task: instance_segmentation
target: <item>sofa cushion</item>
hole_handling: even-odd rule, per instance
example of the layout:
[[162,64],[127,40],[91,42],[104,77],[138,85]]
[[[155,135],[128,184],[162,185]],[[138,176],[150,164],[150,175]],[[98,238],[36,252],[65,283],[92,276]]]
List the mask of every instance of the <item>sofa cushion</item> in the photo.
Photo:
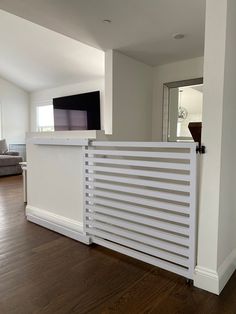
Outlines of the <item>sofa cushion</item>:
[[13,165],[15,166],[10,166],[0,167],[0,177],[2,176],[15,175],[22,174],[22,170],[20,165]]
[[1,139],[3,140],[0,140],[0,154],[3,154],[7,152],[8,150],[7,144],[5,139]]
[[0,167],[5,166],[12,166],[20,164],[18,163],[21,162],[22,162],[22,157],[18,156],[12,156],[4,155],[0,155]]

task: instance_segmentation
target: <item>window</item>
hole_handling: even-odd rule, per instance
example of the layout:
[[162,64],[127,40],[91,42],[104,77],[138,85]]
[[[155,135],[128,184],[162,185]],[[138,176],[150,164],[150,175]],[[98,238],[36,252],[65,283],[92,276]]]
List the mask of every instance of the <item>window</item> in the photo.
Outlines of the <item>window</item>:
[[54,122],[53,109],[53,105],[46,105],[42,106],[38,106],[37,109],[37,131],[42,132],[49,132],[54,131]]

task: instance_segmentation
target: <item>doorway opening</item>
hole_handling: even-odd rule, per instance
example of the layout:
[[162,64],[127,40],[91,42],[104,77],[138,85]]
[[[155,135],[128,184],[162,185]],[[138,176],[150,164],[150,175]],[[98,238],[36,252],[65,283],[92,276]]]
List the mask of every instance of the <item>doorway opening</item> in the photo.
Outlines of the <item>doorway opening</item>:
[[202,122],[202,114],[203,92],[203,78],[198,78],[196,79],[186,80],[182,81],[174,82],[164,84],[164,88],[163,119],[163,141],[173,142],[184,141],[194,141],[188,127],[189,123],[194,122]]

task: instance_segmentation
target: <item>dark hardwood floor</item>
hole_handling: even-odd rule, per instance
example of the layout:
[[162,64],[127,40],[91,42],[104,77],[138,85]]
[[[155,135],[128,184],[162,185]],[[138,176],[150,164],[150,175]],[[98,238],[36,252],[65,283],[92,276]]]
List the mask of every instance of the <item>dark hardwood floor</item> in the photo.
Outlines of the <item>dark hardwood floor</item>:
[[22,176],[0,178],[0,314],[11,313],[23,314],[34,313],[46,313],[50,314],[59,313],[122,313],[156,313],[160,314],[177,313],[181,314],[188,313],[236,313],[236,274],[234,274],[227,286],[219,297],[199,289],[187,285],[184,279],[178,276],[149,265],[98,246],[89,247],[36,225],[26,221],[24,214],[24,208],[22,190]]

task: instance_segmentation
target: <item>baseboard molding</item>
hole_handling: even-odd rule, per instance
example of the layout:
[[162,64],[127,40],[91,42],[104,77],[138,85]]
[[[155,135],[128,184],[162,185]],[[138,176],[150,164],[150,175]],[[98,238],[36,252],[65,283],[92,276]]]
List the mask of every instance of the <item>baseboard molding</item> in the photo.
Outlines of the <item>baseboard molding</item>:
[[221,292],[234,272],[236,268],[236,249],[234,249],[228,256],[220,266],[218,269],[219,281],[219,291]]
[[198,266],[196,266],[194,276],[193,275],[194,286],[200,288],[204,290],[206,290],[215,294],[219,294],[219,280],[217,272],[213,271],[210,269]]
[[217,271],[214,271],[210,269],[199,266],[196,266],[195,270],[194,279],[194,286],[206,290],[215,294],[219,295],[225,286],[232,275],[236,268],[236,250],[235,248],[228,256],[220,266]]
[[91,244],[90,238],[84,234],[83,229],[83,224],[74,220],[58,215],[55,214],[45,210],[41,209],[28,205],[26,207],[26,214],[27,220],[34,223],[56,232],[57,232],[73,239],[86,244]]

